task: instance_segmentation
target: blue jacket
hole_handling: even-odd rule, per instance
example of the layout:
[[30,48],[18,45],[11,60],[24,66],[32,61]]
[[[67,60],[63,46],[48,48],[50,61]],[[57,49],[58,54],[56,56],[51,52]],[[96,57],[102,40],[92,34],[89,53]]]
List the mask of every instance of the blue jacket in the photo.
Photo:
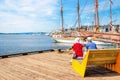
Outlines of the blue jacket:
[[97,47],[95,43],[93,42],[90,42],[86,43],[86,48],[89,49],[97,49]]

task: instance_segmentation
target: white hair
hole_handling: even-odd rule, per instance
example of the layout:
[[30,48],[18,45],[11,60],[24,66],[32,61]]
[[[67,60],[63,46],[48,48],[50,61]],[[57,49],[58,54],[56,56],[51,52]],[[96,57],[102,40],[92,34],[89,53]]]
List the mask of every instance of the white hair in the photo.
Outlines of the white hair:
[[80,42],[80,38],[76,37],[78,38],[75,38],[75,42],[73,43],[79,43]]
[[90,37],[87,38],[88,41],[92,41],[92,38]]

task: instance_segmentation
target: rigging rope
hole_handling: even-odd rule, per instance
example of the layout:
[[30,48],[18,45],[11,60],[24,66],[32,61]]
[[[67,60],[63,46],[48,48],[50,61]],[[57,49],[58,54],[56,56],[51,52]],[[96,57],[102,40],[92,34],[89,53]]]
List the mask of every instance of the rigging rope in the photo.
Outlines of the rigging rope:
[[81,16],[83,12],[86,7],[88,0],[86,0],[84,5],[81,11],[81,15],[80,13]]
[[[85,3],[82,9],[81,10],[80,16],[81,16],[83,12],[86,7],[88,0],[85,0]],[[72,26],[76,26],[77,25],[77,21],[78,19],[74,22],[76,23]]]
[[[106,6],[107,1],[104,5],[102,10],[104,10],[107,5]],[[101,17],[101,23],[103,21],[103,17]],[[101,13],[104,15],[106,13]],[[106,15],[106,17],[107,17],[107,16]]]

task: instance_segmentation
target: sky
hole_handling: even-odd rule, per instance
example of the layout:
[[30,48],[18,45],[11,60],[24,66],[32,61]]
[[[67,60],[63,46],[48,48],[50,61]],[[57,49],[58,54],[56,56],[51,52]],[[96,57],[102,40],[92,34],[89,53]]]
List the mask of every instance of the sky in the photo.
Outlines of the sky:
[[[12,33],[31,32],[50,32],[54,30],[61,29],[61,25],[60,10],[60,0],[0,0],[0,33]],[[63,8],[64,26],[65,28],[78,27],[76,26],[77,16],[77,11],[76,9],[77,5],[77,0],[63,0],[62,5],[63,3]],[[92,24],[94,20],[94,8],[95,0],[80,0],[80,24],[83,25],[92,25]],[[109,24],[110,20],[110,4],[109,0],[98,0],[99,2],[99,17],[100,25],[105,25]],[[112,8],[112,12],[113,24],[120,24],[120,0],[111,0],[113,1]]]

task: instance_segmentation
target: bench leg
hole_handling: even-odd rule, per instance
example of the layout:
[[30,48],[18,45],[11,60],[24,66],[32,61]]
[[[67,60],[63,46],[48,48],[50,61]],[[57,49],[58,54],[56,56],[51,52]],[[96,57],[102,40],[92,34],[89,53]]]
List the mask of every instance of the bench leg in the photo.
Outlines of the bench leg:
[[120,73],[120,51],[117,57],[116,62],[115,64],[109,64],[99,65],[101,66],[111,70],[116,72]]
[[120,73],[120,51],[116,60],[115,69],[116,72]]

